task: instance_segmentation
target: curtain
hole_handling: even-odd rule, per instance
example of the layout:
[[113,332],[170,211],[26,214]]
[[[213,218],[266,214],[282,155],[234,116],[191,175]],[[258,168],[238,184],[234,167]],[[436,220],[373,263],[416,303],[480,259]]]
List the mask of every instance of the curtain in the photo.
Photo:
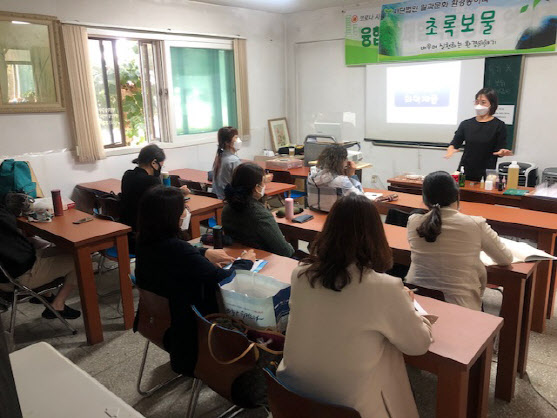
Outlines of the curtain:
[[233,44],[235,72],[236,96],[238,119],[238,126],[239,136],[249,140],[250,132],[249,103],[248,90],[247,60],[246,51],[246,39],[234,39]]
[[97,110],[97,106],[89,60],[88,41],[86,28],[72,25],[62,25],[62,31],[67,65],[70,95],[69,114],[75,140],[77,157],[79,162],[91,162],[105,158],[105,156]]

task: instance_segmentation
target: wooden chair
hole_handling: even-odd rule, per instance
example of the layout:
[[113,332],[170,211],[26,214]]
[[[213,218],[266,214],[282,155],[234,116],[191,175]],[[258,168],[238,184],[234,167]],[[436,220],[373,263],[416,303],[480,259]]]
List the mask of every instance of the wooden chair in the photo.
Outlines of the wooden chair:
[[182,376],[178,375],[147,390],[141,389],[141,384],[147,358],[150,342],[164,350],[163,339],[165,332],[170,326],[171,319],[168,299],[146,290],[139,289],[139,302],[137,314],[137,330],[146,340],[144,351],[137,382],[137,391],[143,396],[148,396]]
[[65,318],[62,317],[42,295],[54,291],[62,286],[64,279],[60,278],[56,279],[51,282],[37,288],[33,289],[30,288],[21,284],[17,278],[13,278],[4,267],[0,263],[0,272],[2,272],[7,279],[9,283],[13,285],[13,292],[2,292],[1,298],[11,300],[11,311],[10,324],[8,332],[13,342],[15,331],[15,326],[18,303],[28,302],[32,297],[38,299],[43,306],[50,311],[71,331],[73,335],[77,334],[77,330],[70,325]]
[[[192,307],[194,311],[198,330],[198,357],[194,373],[194,379],[190,401],[186,417],[193,418],[202,384],[204,383],[215,392],[233,403],[232,394],[232,386],[235,380],[244,373],[255,368],[259,353],[254,343],[250,342],[245,335],[237,331],[224,328],[220,326],[213,324],[203,317],[196,308]],[[220,417],[237,414],[242,409],[235,405]]]
[[355,410],[348,407],[322,402],[299,395],[279,381],[273,372],[265,368],[265,373],[268,386],[267,392],[269,405],[273,418],[289,418],[293,417],[316,418],[359,418],[362,416]]

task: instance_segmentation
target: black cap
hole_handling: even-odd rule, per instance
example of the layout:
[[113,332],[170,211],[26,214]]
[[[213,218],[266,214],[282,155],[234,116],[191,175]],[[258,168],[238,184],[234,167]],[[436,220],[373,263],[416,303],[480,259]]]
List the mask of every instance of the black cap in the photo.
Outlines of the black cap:
[[140,152],[138,157],[133,160],[132,159],[132,163],[137,164],[147,164],[154,160],[160,162],[164,161],[166,157],[164,151],[160,147],[155,144],[149,144],[143,148]]

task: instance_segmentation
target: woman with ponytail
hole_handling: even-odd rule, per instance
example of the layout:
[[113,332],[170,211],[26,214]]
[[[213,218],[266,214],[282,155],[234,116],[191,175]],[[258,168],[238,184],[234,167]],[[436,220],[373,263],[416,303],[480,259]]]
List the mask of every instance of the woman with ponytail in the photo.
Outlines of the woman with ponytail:
[[274,217],[259,200],[265,195],[265,171],[255,163],[244,163],[235,168],[230,184],[225,187],[225,206],[222,213],[222,222],[225,233],[236,242],[283,256],[290,257],[294,254],[294,248],[287,242],[282,234]]
[[218,134],[218,147],[216,156],[213,165],[213,178],[212,189],[219,199],[224,199],[224,189],[232,181],[232,174],[235,168],[241,164],[241,159],[235,154],[241,147],[242,142],[238,135],[238,130],[230,126],[219,129]]
[[499,265],[509,265],[512,261],[512,255],[505,245],[482,217],[465,215],[459,212],[459,189],[451,175],[443,171],[436,171],[425,177],[423,185],[423,201],[430,211],[424,215],[418,214],[411,215],[408,222],[408,239],[410,244],[412,261],[407,278],[407,282],[428,288],[442,291],[447,302],[477,310],[481,309],[483,293],[487,282],[487,272],[479,257],[482,250]]

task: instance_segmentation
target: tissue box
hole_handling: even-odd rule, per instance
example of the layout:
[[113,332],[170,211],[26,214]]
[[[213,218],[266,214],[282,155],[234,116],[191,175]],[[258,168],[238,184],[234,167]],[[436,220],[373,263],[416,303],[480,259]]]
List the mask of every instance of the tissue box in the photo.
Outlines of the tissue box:
[[298,168],[302,167],[303,163],[301,159],[283,158],[274,158],[276,159],[266,160],[266,168],[271,170],[275,169],[276,170],[286,170],[294,168]]

